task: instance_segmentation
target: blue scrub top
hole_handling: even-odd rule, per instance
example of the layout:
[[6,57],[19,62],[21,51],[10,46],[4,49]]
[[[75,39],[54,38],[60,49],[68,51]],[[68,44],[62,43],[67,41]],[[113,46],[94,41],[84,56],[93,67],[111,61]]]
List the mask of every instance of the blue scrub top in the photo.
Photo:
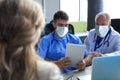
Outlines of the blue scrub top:
[[[80,38],[77,37],[71,34],[67,33],[64,37],[60,38],[54,33],[56,32],[53,32],[47,35],[42,38],[41,38],[40,42],[38,46],[38,55],[45,59],[45,60],[52,61],[57,61],[62,58],[65,57],[66,48],[66,44],[69,43],[79,44],[82,45],[82,43],[80,39]],[[73,70],[75,70],[75,68],[71,67],[66,68],[68,69],[62,69],[60,70],[64,73],[69,72]],[[85,56],[87,53],[88,52],[85,52]]]

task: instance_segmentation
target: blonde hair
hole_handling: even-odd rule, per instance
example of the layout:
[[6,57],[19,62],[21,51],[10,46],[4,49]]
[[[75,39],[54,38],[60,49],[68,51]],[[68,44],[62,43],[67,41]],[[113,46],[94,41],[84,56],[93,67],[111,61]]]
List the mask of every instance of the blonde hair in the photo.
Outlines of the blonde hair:
[[33,0],[0,0],[0,80],[36,80],[38,79],[37,68],[35,50],[35,46],[38,41],[42,27],[44,23],[44,19],[42,10],[40,6]]

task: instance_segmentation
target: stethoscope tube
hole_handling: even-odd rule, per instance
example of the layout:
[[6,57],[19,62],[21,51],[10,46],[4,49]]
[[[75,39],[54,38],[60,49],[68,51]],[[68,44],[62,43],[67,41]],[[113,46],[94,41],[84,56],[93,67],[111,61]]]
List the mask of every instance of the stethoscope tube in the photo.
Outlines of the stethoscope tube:
[[[92,41],[96,41],[95,44],[94,51],[96,51],[96,49],[101,47],[103,45],[107,44],[107,47],[109,47],[109,42],[111,31],[111,27],[106,35],[102,40],[102,43],[101,41],[99,45],[98,42],[98,37],[96,33],[94,35],[94,40]],[[95,38],[96,38],[96,39],[95,40]]]

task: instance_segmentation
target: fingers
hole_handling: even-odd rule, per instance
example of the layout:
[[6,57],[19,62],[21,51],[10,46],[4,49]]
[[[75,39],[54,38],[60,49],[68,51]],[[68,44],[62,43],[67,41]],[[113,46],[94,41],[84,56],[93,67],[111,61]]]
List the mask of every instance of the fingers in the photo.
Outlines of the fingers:
[[77,68],[81,71],[85,69],[86,65],[86,62],[83,60],[79,62],[76,66],[76,68]]
[[65,58],[63,58],[57,61],[57,65],[61,68],[62,68],[66,69],[70,64],[71,63],[69,58],[67,57]]
[[90,52],[87,57],[84,58],[86,59],[84,59],[86,63],[86,66],[90,66],[92,64],[92,60],[94,57],[98,57],[102,56],[102,53],[94,52]]
[[86,66],[90,66],[92,63],[92,58],[87,57],[84,59],[86,63]]
[[63,65],[64,70],[65,69],[69,66],[71,62],[69,58],[67,56],[66,58],[64,58],[62,63]]
[[99,57],[103,55],[100,53],[96,53],[95,52],[94,57]]
[[94,52],[90,52],[89,54],[93,57],[98,57],[102,56],[102,53]]

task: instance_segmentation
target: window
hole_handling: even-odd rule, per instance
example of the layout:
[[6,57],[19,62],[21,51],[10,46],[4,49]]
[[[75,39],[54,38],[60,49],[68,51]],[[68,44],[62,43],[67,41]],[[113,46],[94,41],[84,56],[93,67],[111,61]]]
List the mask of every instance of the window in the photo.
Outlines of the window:
[[104,8],[103,6],[103,11],[108,13],[109,14],[111,18],[120,18],[120,9],[119,11],[120,4],[120,0],[103,0],[103,4]]
[[88,5],[87,7],[88,3],[87,5],[87,0],[80,0],[80,21],[86,21],[87,23],[87,14],[88,8],[87,10]]
[[69,14],[70,20],[71,21],[87,21],[87,0],[60,0],[60,9],[66,12],[67,12],[68,16]]
[[73,24],[75,31],[75,33],[86,32],[87,28],[87,0],[60,0],[60,9],[64,11],[68,14],[69,18],[69,22],[72,24]]
[[60,0],[60,9],[66,12],[69,16],[69,21],[79,21],[79,0]]

